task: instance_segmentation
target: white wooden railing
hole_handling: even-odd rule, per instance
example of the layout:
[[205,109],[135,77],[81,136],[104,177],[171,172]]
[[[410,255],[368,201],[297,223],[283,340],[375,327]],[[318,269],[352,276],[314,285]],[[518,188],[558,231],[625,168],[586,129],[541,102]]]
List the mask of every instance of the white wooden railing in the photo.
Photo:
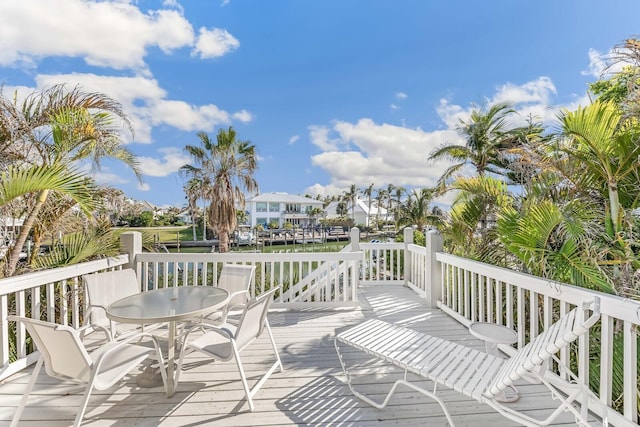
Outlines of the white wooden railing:
[[199,286],[215,284],[223,263],[233,263],[256,266],[256,273],[250,290],[253,297],[276,286],[280,287],[281,291],[277,293],[273,306],[285,303],[287,307],[312,306],[358,306],[357,294],[359,263],[362,256],[360,252],[338,253],[308,253],[226,253],[190,254],[138,253],[135,257],[138,275],[147,290],[165,287],[188,285]]
[[[331,306],[357,306],[359,285],[406,284],[424,297],[428,307],[438,307],[466,325],[474,321],[484,321],[505,325],[517,331],[519,348],[552,323],[556,315],[564,313],[594,295],[593,291],[543,279],[458,257],[442,252],[442,240],[437,233],[427,233],[426,247],[412,244],[412,230],[405,230],[405,243],[359,243],[357,232],[352,230],[352,243],[343,252],[327,253],[240,253],[176,254],[144,253],[132,243],[123,241],[127,255],[0,280],[0,381],[35,361],[27,345],[25,329],[13,326],[11,332],[6,317],[13,313],[75,326],[81,325],[84,301],[80,281],[82,275],[102,270],[122,268],[131,260],[138,273],[143,291],[163,287],[189,285],[200,286],[215,284],[223,263],[235,263],[256,265],[256,274],[250,293],[257,295],[275,286],[282,287],[274,303],[288,307]],[[638,421],[638,344],[637,329],[640,324],[640,303],[600,293],[602,319],[591,335],[599,340],[599,346],[589,348],[589,337],[581,339],[574,350],[561,352],[559,357],[567,366],[575,367],[577,375],[587,384],[597,382],[599,399],[609,407],[618,396],[613,395],[613,359],[622,358],[624,378],[621,415],[611,409],[610,419],[616,426]],[[600,360],[600,370],[590,377],[590,355]],[[18,359],[9,364],[12,350]],[[514,348],[504,347],[505,352],[513,352]]]
[[[100,271],[118,269],[128,263],[128,255],[123,255],[115,258],[110,258],[78,264],[67,267],[37,272],[4,279],[0,279],[0,380],[7,378],[35,361],[34,353],[27,344],[25,328],[21,324],[10,331],[6,316],[14,314],[76,327],[81,325],[84,308],[84,294],[80,283],[82,275]],[[13,363],[9,363],[12,348],[15,352],[16,359]]]
[[[598,384],[597,393],[601,401],[609,407],[621,396],[613,394],[613,377],[619,373],[614,370],[614,357],[623,361],[622,407],[622,415],[612,410],[607,414],[614,425],[625,425],[638,420],[638,327],[640,323],[640,303],[612,295],[596,292],[583,288],[555,282],[491,265],[478,262],[444,253],[436,253],[441,273],[441,282],[439,307],[465,325],[475,321],[489,322],[504,325],[516,331],[519,340],[516,347],[520,348],[553,323],[558,315],[562,315],[583,301],[591,299],[597,294],[601,299],[601,322],[590,330],[590,334],[580,338],[576,347],[560,351],[559,358],[565,366],[570,366],[585,384]],[[599,372],[589,372],[593,362],[599,360]],[[516,349],[503,345],[504,352],[513,353]],[[567,380],[567,373],[557,370],[556,374]],[[600,406],[592,405],[593,410]]]

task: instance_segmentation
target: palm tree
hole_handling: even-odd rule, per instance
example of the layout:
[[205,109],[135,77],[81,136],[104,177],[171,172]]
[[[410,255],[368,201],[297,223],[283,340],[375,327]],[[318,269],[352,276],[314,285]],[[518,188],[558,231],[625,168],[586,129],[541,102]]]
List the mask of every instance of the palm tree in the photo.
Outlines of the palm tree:
[[387,204],[387,219],[392,211],[393,205],[393,192],[395,188],[396,187],[392,184],[388,184],[385,193]]
[[345,217],[348,211],[346,202],[342,200],[341,200],[337,203],[336,208],[336,214],[340,216],[338,217]]
[[[116,101],[101,93],[86,93],[76,87],[69,91],[61,84],[47,90],[32,93],[20,106],[16,99],[10,100],[0,95],[0,138],[3,152],[19,163],[70,169],[76,162],[89,159],[94,169],[99,171],[102,158],[109,157],[121,161],[130,167],[140,181],[141,175],[137,159],[123,144],[121,137],[121,129],[123,125],[133,133],[130,121]],[[9,276],[14,274],[22,248],[25,242],[53,189],[44,188],[38,192],[25,219],[19,235],[9,252],[4,273]]]
[[254,193],[258,191],[258,185],[254,178],[253,174],[257,168],[257,157],[254,146],[248,141],[241,141],[236,138],[236,131],[230,126],[227,130],[219,129],[215,142],[204,132],[197,133],[201,146],[186,145],[185,149],[192,157],[195,164],[183,166],[182,171],[203,180],[205,198],[209,201],[208,218],[218,233],[220,252],[229,252],[229,236],[237,226],[236,206],[244,210],[245,204],[245,192]]
[[456,162],[445,171],[438,182],[438,186],[443,188],[450,179],[466,165],[471,164],[479,176],[488,173],[503,174],[505,164],[500,151],[510,146],[513,141],[513,135],[514,129],[509,128],[508,116],[515,111],[509,103],[497,103],[488,108],[484,106],[473,110],[468,121],[460,120],[457,129],[458,133],[465,138],[465,145],[447,144],[438,148],[430,154],[429,160],[438,160],[445,159]]
[[343,197],[346,202],[350,203],[351,207],[351,215],[352,217],[353,223],[355,226],[355,206],[357,201],[358,191],[356,184],[352,184],[349,190],[344,192],[344,193]]
[[380,215],[384,200],[386,200],[388,194],[386,189],[385,188],[381,188],[377,190],[376,200],[377,206],[377,214],[376,221],[379,225],[381,223],[380,216]]
[[413,190],[409,197],[405,206],[396,208],[398,217],[397,221],[399,225],[416,225],[418,231],[423,232],[426,225],[433,225],[438,222],[438,218],[435,217],[429,209],[429,206],[434,196],[436,190],[424,188],[420,190]]
[[[396,196],[394,212],[394,223],[397,224],[399,217],[399,213],[402,206],[401,199],[403,195],[406,191],[406,188],[402,186],[395,186],[395,194]],[[431,199],[434,196],[430,196]]]
[[186,195],[189,211],[192,219],[192,231],[193,241],[197,241],[196,228],[197,202],[200,197],[202,193],[201,186],[201,181],[195,178],[191,178],[184,186],[184,190]]
[[371,212],[372,200],[374,185],[375,184],[371,183],[370,186],[362,189],[362,194],[368,198],[368,206],[366,226],[369,227],[371,226]]

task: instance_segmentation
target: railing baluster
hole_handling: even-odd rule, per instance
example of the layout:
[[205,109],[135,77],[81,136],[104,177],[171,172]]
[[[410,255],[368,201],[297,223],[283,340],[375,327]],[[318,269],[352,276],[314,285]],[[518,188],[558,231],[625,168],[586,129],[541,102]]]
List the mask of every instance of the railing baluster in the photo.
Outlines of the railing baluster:
[[623,415],[629,420],[637,423],[638,409],[637,397],[638,389],[637,379],[638,369],[637,362],[638,358],[637,349],[638,342],[637,331],[637,326],[630,322],[626,321],[623,323],[624,353],[624,404]]

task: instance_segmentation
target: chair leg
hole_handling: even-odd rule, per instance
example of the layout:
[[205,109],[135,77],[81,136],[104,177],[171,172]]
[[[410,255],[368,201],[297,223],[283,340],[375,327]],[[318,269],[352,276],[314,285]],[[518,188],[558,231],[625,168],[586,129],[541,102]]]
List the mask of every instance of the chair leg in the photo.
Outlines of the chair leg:
[[236,345],[235,341],[232,341],[232,347],[234,355],[235,360],[237,365],[242,384],[245,392],[250,411],[254,411],[254,405],[252,399],[251,389],[249,387],[240,357],[238,349]]
[[37,378],[39,374],[41,368],[44,362],[44,357],[40,356],[35,366],[28,384],[27,388],[24,393],[20,403],[15,413],[11,423],[9,427],[17,427],[17,426],[27,402],[29,396],[35,384]]
[[277,361],[277,364],[280,368],[280,372],[283,372],[283,366],[281,362],[274,338],[269,324],[268,319],[265,318],[265,326],[267,330]]
[[399,385],[404,385],[433,399],[439,404],[450,426],[454,426],[454,424],[450,414],[443,400],[436,395],[436,388],[431,392],[406,380],[407,373],[405,369],[404,379],[395,382],[382,403],[378,403],[366,395],[355,390],[351,381],[351,374],[349,373],[341,353],[340,353],[337,339],[334,339],[334,343],[339,360],[346,378],[347,384],[351,392],[357,397],[372,406],[378,409],[384,409],[392,397]]
[[79,410],[74,422],[74,427],[78,427],[80,426],[85,413],[86,409],[93,387],[93,377],[90,382],[87,384]]

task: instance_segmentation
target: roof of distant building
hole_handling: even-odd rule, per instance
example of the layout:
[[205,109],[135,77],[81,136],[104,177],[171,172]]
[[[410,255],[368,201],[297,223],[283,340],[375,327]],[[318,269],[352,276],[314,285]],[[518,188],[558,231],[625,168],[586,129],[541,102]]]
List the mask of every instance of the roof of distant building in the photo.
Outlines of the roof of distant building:
[[270,193],[264,193],[256,196],[249,200],[249,202],[271,202],[288,203],[311,204],[322,206],[323,202],[322,201],[298,195],[294,195],[286,193],[276,192],[272,192]]

